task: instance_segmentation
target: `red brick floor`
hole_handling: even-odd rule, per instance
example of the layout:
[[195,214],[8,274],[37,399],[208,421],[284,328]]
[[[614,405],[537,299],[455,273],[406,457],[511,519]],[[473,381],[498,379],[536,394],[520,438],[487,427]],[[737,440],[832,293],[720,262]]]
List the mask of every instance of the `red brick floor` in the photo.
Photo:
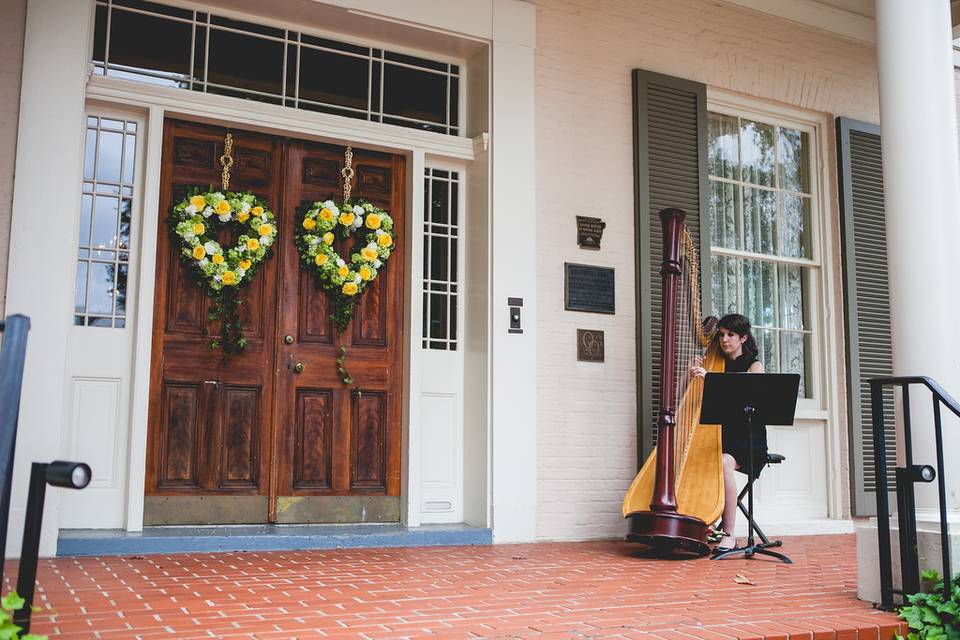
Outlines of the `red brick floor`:
[[[901,627],[895,615],[877,611],[856,599],[856,569],[854,536],[788,537],[782,550],[796,562],[793,566],[766,560],[653,560],[631,556],[632,546],[623,542],[552,543],[463,547],[203,554],[134,557],[62,558],[41,561],[38,604],[52,606],[52,613],[35,613],[33,631],[54,637],[137,639],[172,638],[661,638],[666,640],[744,638],[855,638],[888,639]],[[7,569],[7,579],[16,574],[13,562]]]

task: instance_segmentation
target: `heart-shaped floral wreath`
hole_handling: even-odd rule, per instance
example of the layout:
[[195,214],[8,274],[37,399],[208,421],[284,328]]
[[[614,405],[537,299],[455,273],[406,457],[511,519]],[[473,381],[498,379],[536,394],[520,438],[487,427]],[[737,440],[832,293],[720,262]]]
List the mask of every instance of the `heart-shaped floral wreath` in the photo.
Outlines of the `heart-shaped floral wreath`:
[[[303,212],[296,241],[303,268],[315,274],[322,287],[329,293],[333,306],[331,317],[339,338],[350,322],[356,300],[384,267],[393,250],[395,238],[392,219],[386,211],[363,200],[336,202],[327,200],[314,203]],[[337,232],[344,238],[365,232],[362,242],[356,242],[348,261],[341,257],[333,247]],[[344,367],[346,349],[341,344],[337,361],[337,369],[345,385],[353,381]]]
[[[265,203],[249,192],[242,193],[194,190],[182,201],[173,208],[170,224],[182,247],[181,256],[190,274],[214,301],[210,311],[210,320],[220,320],[220,337],[211,340],[211,348],[221,347],[227,353],[238,353],[244,349],[247,341],[243,338],[238,311],[240,303],[238,289],[252,279],[258,266],[269,257],[278,232],[274,216]],[[235,245],[225,249],[215,238],[218,228],[231,227],[240,230]]]

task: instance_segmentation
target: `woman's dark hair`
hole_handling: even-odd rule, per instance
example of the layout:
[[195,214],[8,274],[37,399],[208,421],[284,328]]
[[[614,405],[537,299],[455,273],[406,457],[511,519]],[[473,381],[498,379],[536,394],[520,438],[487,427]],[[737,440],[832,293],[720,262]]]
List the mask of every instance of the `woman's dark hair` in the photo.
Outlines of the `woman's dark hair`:
[[738,314],[729,314],[719,319],[718,326],[738,335],[748,337],[742,346],[742,355],[749,359],[758,358],[758,348],[751,332],[751,325],[749,319],[742,315]]

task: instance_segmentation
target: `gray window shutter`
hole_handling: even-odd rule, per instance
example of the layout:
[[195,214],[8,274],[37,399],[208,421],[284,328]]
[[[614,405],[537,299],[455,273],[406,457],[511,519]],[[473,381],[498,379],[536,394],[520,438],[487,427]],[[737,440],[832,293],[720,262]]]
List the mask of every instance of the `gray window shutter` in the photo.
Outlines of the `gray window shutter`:
[[638,389],[638,451],[641,464],[656,442],[656,413],[659,407],[659,365],[661,333],[661,282],[659,272],[662,255],[662,237],[658,212],[672,206],[687,212],[686,224],[694,240],[701,248],[701,276],[704,310],[709,310],[710,270],[708,233],[701,237],[700,228],[708,229],[707,128],[706,86],[700,83],[637,69],[633,72],[634,143],[635,171],[637,343]]
[[[841,204],[848,413],[851,456],[851,476],[854,516],[876,515],[876,484],[877,474],[872,445],[872,420],[869,378],[892,376],[892,358],[890,334],[889,296],[880,131],[879,126],[840,117],[836,120]],[[885,434],[889,464],[887,475],[890,488],[894,487],[895,435],[893,389],[886,389],[884,394]]]

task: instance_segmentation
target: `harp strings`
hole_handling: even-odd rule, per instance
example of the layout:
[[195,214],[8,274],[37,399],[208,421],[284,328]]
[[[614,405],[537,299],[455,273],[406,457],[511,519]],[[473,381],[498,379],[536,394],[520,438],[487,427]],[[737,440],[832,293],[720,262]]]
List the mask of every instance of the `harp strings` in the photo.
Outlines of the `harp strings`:
[[703,366],[704,347],[709,343],[702,329],[701,318],[699,264],[696,247],[685,226],[682,231],[681,273],[676,307],[676,342],[675,346],[676,362],[673,384],[678,404],[675,415],[674,446],[674,476],[679,478],[683,470],[694,431],[699,421],[700,403],[702,397],[703,379],[691,376],[691,369],[695,366]]

